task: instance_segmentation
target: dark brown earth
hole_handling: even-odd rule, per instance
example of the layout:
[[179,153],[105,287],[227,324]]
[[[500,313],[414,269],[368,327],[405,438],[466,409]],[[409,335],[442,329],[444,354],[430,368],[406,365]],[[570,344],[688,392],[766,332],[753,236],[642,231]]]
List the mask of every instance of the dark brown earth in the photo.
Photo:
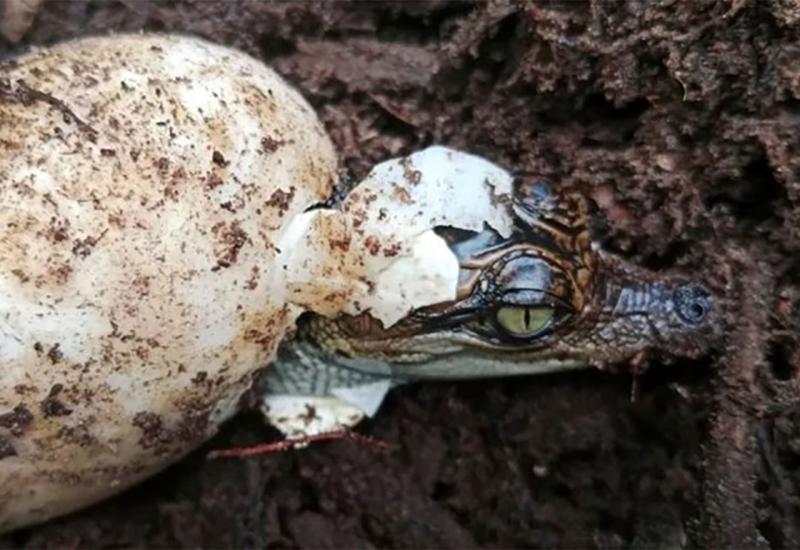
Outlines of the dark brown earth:
[[[352,174],[361,177],[372,163],[436,142],[472,151],[508,167],[544,175],[554,187],[584,190],[598,205],[597,237],[606,248],[656,270],[677,269],[700,274],[711,287],[727,290],[727,341],[714,355],[689,363],[655,355],[632,403],[630,375],[588,372],[509,381],[420,385],[395,392],[378,417],[361,429],[393,445],[389,452],[346,441],[323,443],[306,450],[247,460],[207,460],[209,449],[256,443],[276,437],[252,412],[234,419],[214,441],[165,473],[114,500],[49,524],[0,537],[0,547],[635,547],[724,546],[789,548],[800,546],[800,259],[800,7],[792,0],[594,1],[474,4],[447,1],[346,3],[300,2],[269,4],[257,0],[95,1],[47,1],[18,49],[86,34],[135,29],[188,32],[243,49],[269,63],[300,88],[319,111]],[[14,51],[10,43],[1,44],[0,55]]]

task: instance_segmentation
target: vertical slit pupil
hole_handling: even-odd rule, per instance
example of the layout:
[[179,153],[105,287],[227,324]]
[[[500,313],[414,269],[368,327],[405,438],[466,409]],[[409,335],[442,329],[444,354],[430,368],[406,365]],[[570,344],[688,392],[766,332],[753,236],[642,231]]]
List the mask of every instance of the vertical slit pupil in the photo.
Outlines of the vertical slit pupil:
[[530,312],[530,308],[524,308],[524,325],[526,329],[526,330],[530,330],[531,323]]

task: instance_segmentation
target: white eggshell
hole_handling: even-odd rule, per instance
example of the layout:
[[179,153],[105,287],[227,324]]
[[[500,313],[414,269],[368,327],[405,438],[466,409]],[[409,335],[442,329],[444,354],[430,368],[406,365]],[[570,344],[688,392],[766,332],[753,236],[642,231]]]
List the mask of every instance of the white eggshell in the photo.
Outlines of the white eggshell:
[[434,146],[413,154],[381,163],[346,197],[340,212],[326,211],[309,212],[297,219],[285,234],[292,256],[285,259],[289,280],[290,301],[324,315],[332,315],[343,311],[352,315],[367,312],[388,327],[415,309],[455,299],[459,272],[458,261],[445,242],[432,230],[439,225],[481,232],[487,224],[505,237],[511,233],[513,222],[510,207],[513,178],[507,171],[479,157],[440,146]]
[[365,417],[365,413],[358,407],[335,396],[275,395],[268,395],[263,398],[261,408],[264,417],[272,426],[278,429],[288,438],[301,438],[350,429]]
[[189,37],[128,35],[83,39],[36,52],[0,66],[0,426],[0,532],[74,510],[116,492],[171,463],[204,440],[234,411],[255,370],[267,365],[300,309],[286,305],[286,278],[276,259],[276,245],[290,220],[330,194],[335,165],[334,149],[309,105],[274,72],[244,54]]

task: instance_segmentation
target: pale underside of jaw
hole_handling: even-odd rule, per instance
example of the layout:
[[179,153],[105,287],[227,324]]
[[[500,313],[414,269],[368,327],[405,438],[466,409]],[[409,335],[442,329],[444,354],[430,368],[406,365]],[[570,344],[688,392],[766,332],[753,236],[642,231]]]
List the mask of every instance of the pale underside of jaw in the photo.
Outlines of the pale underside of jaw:
[[[281,253],[278,259],[286,277],[289,300],[297,313],[309,311],[330,317],[342,314],[356,315],[367,312],[388,328],[415,309],[455,300],[459,274],[458,258],[433,230],[442,225],[480,233],[487,225],[502,236],[510,236],[513,224],[510,208],[513,177],[505,170],[479,157],[438,146],[377,165],[343,202],[340,209],[320,209],[308,211],[294,220],[276,244]],[[375,361],[342,367],[348,369],[371,368],[385,371],[358,380],[333,374],[330,369],[313,372],[320,365],[299,367],[297,361],[281,364],[280,358],[269,377],[262,407],[269,421],[289,436],[307,435],[349,427],[375,412],[393,383],[391,369]],[[326,378],[324,392],[310,391],[308,387],[282,385],[276,381],[291,369],[304,373],[308,380]]]

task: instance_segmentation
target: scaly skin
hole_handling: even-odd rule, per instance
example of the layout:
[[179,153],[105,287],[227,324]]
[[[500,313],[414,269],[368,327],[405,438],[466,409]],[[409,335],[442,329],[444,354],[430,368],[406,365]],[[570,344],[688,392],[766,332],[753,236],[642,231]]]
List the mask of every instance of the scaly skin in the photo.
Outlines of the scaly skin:
[[[685,357],[695,357],[705,352],[715,336],[720,311],[713,297],[700,283],[678,275],[660,275],[635,266],[622,259],[599,251],[590,241],[585,200],[575,195],[556,197],[544,183],[517,180],[512,205],[517,228],[507,240],[488,228],[479,234],[441,227],[438,231],[458,257],[461,268],[457,300],[419,310],[387,329],[367,314],[329,319],[312,315],[301,328],[296,349],[350,370],[387,374],[387,364],[393,379],[456,379],[536,373],[617,363],[654,348]],[[502,321],[509,318],[518,319],[516,335]]]

